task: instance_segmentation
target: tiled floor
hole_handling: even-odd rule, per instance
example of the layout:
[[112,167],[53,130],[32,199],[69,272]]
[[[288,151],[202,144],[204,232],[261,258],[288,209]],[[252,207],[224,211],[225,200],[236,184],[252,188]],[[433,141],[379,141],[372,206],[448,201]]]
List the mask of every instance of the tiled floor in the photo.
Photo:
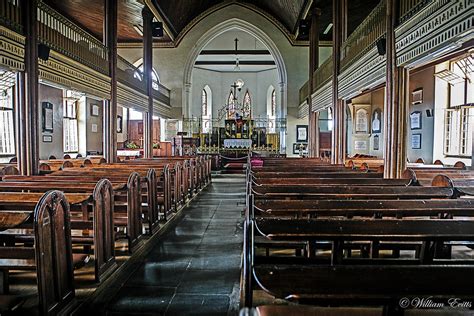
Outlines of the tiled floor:
[[128,280],[123,284],[105,306],[107,315],[133,315],[137,314],[154,315],[236,315],[238,311],[239,283],[242,245],[242,213],[245,201],[245,180],[243,176],[235,175],[219,175],[214,177],[211,184],[192,202],[192,206],[183,210],[184,216],[170,232],[160,238],[160,242],[143,258],[147,258],[138,264]]

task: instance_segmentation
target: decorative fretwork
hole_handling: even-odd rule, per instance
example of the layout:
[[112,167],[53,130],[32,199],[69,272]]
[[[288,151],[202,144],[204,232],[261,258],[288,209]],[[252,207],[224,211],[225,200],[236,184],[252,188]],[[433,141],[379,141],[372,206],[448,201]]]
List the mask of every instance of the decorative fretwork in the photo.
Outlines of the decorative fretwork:
[[434,1],[432,0],[401,0],[400,2],[399,11],[400,23],[402,23],[406,21],[412,17],[430,3]]
[[431,1],[421,8],[409,19],[405,21],[395,30],[396,40],[397,66],[415,67],[420,64],[456,50],[462,43],[472,39],[474,19],[472,12],[474,9],[474,1],[470,0],[439,0],[435,1]]
[[317,112],[325,109],[332,106],[332,80],[329,80],[313,94],[312,99],[312,110],[313,112]]
[[368,16],[353,32],[342,45],[341,50],[341,69],[348,67],[356,59],[367,52],[374,47],[377,40],[384,36],[386,32],[386,1],[382,0],[373,10]]
[[[333,73],[333,59],[331,54],[316,70],[313,75],[313,92],[318,90],[329,81],[332,79]],[[308,81],[300,89],[300,104],[305,102],[308,95]]]

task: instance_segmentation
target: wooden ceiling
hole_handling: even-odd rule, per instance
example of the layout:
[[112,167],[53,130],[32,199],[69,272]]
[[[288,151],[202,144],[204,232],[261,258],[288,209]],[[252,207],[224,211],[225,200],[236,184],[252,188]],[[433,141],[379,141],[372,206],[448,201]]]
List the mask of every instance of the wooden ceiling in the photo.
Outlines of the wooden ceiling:
[[[321,34],[320,39],[329,41],[332,37],[332,31],[324,35],[324,31],[332,20],[332,0],[232,0],[151,0],[163,19],[173,37],[179,39],[181,33],[186,31],[186,27],[197,17],[207,12],[211,12],[212,8],[232,3],[237,3],[258,11],[268,17],[277,21],[285,30],[287,34],[297,34],[297,30],[305,9],[311,2],[322,11],[320,23]],[[104,0],[43,0],[49,5],[77,24],[86,29],[96,37],[102,40],[104,5]],[[141,12],[144,5],[142,0],[118,0],[118,39],[119,43],[141,42],[142,38],[134,28],[134,25],[142,25],[142,16]],[[349,34],[356,28],[377,4],[381,0],[349,0],[348,5],[348,30]],[[165,37],[158,39],[154,42],[171,43],[170,37],[165,31]],[[308,40],[305,36],[300,34],[298,40]]]
[[[104,0],[44,0],[44,2],[52,7],[66,17],[87,30],[98,39],[102,39],[104,14]],[[142,10],[144,5],[135,0],[118,0],[118,42],[141,42],[142,38],[133,27],[135,25],[142,25]],[[162,41],[170,41],[170,39],[166,34]]]
[[[160,12],[167,20],[175,36],[178,36],[192,20],[213,7],[225,3],[231,4],[235,2],[230,1],[214,0],[179,0],[171,1],[153,0],[153,2]],[[234,3],[245,4],[255,8],[260,11],[268,14],[282,24],[289,33],[293,33],[296,29],[302,11],[309,0],[240,0]]]
[[[357,27],[368,15],[375,7],[381,0],[348,0],[348,9],[347,24],[348,35],[350,35]],[[332,0],[315,0],[312,5],[321,9],[320,26],[320,40],[327,41],[332,41],[332,29],[326,34],[323,33],[327,27],[332,21]],[[307,38],[300,38],[302,39],[308,39]]]

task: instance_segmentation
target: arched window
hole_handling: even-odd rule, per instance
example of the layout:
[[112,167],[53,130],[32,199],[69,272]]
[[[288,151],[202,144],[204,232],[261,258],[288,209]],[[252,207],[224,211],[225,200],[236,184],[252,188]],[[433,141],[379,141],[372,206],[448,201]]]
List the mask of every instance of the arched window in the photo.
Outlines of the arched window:
[[248,90],[247,90],[244,96],[244,103],[243,101],[244,110],[243,117],[250,117],[251,115],[251,98]]
[[268,124],[269,132],[271,133],[275,133],[276,128],[276,110],[277,104],[275,88],[271,85],[270,85],[267,91],[267,110]]
[[332,131],[333,127],[333,115],[332,108],[330,107],[327,109],[328,113],[327,118],[328,126],[328,130],[331,131]]
[[275,117],[276,115],[276,94],[275,89],[273,89],[271,97],[271,115],[269,116]]
[[202,92],[202,115],[203,117],[207,117],[208,113],[207,93],[205,89],[203,89]]
[[212,109],[212,92],[209,86],[207,84],[203,89],[201,95],[201,104],[202,126],[202,132],[205,133],[209,133],[211,129]]
[[[157,91],[159,90],[159,82],[160,82],[158,74],[154,68],[152,68],[152,88]],[[141,65],[137,67],[138,69],[139,70],[134,73],[134,78],[135,78],[141,81],[143,80],[143,62]]]
[[234,118],[235,114],[235,103],[233,91],[230,91],[230,93],[228,99],[228,118]]

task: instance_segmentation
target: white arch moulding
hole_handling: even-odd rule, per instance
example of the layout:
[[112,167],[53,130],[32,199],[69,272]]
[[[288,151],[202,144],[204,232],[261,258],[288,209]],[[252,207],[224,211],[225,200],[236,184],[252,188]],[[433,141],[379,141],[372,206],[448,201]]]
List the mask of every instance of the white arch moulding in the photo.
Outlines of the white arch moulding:
[[202,49],[211,41],[221,34],[231,30],[239,30],[247,33],[253,36],[262,42],[270,52],[275,61],[278,72],[280,91],[280,106],[277,110],[278,114],[283,117],[287,115],[287,73],[285,64],[282,56],[278,48],[271,38],[264,32],[254,25],[246,21],[237,18],[233,18],[218,24],[213,27],[204,34],[200,38],[193,47],[188,56],[184,69],[183,98],[184,101],[182,114],[186,117],[190,117],[191,113],[191,108],[192,74],[195,63]]

